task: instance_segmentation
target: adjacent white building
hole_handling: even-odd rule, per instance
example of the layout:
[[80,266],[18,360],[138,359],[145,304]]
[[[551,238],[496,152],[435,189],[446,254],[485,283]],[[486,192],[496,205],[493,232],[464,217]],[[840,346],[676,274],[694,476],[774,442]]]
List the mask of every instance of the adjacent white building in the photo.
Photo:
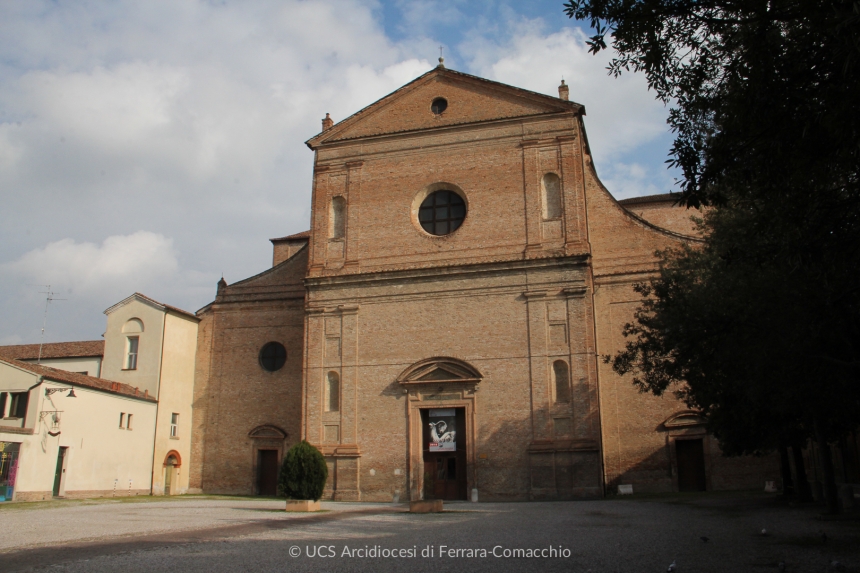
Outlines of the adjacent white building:
[[137,292],[106,310],[107,324],[101,377],[124,383],[158,398],[157,419],[154,436],[152,491],[154,495],[187,493],[189,485],[187,465],[191,455],[191,423],[197,337],[199,319],[192,313],[156,301]]
[[54,496],[79,497],[149,494],[151,487],[153,440],[156,422],[157,400],[127,385],[25,362],[0,360],[0,404],[3,408],[3,416],[0,420],[0,499],[5,500],[28,501],[49,499]]
[[188,468],[198,318],[193,314],[136,293],[105,310],[107,324],[104,340],[0,347],[0,501],[49,499],[53,497],[85,497],[146,494],[179,494],[188,492]]

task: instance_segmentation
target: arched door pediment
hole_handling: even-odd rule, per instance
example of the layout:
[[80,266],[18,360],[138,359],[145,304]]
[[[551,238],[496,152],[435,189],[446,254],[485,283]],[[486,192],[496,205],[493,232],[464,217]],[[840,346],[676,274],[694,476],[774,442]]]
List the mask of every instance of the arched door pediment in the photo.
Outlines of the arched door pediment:
[[282,440],[287,437],[287,433],[278,427],[273,425],[261,425],[250,431],[248,435],[251,438],[275,440]]
[[483,376],[476,368],[464,361],[453,357],[433,357],[418,362],[405,369],[397,378],[397,382],[404,385],[451,383],[478,383],[482,380]]
[[701,413],[693,410],[684,410],[686,411],[677,412],[670,416],[663,423],[664,428],[677,428],[706,425],[706,420]]

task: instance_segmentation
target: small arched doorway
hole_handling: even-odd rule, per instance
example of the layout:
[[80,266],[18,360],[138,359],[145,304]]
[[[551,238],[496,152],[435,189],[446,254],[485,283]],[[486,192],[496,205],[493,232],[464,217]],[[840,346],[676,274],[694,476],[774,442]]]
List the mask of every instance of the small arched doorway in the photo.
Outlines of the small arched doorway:
[[181,459],[179,453],[173,450],[167,454],[163,465],[164,467],[164,495],[174,495],[178,490],[178,470],[181,465]]
[[280,465],[284,453],[285,441],[287,437],[287,433],[279,427],[272,425],[263,425],[255,428],[248,434],[253,442],[254,465],[255,487],[254,494],[268,496],[276,496]]

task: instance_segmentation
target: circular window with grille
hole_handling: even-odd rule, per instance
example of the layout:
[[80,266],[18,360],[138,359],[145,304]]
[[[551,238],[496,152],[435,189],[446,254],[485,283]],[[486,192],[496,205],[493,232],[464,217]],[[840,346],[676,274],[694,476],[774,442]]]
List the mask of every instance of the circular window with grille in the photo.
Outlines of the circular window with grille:
[[457,230],[462,224],[465,218],[467,210],[464,198],[454,191],[443,189],[432,192],[424,198],[418,210],[418,221],[423,230],[432,235],[440,236],[449,234]]
[[276,371],[282,368],[286,362],[287,354],[285,347],[281,344],[277,342],[269,342],[262,347],[259,354],[259,362],[262,368],[267,371],[272,372]]

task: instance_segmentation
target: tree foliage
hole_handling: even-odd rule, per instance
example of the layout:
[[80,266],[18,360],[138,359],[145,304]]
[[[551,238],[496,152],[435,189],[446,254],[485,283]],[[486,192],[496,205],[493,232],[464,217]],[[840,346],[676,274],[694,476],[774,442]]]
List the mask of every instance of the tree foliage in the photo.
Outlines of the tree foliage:
[[[617,52],[609,67],[610,73],[643,72],[658,98],[670,106],[669,124],[675,136],[668,163],[680,169],[681,202],[691,207],[712,206],[703,226],[705,245],[660,253],[663,266],[657,278],[636,288],[647,299],[625,331],[630,340],[624,350],[611,359],[617,372],[633,372],[640,390],[661,394],[671,388],[690,405],[703,410],[726,453],[756,453],[813,436],[823,445],[860,425],[860,145],[860,2],[856,0],[571,0],[565,5],[568,16],[589,22],[595,32],[589,43],[592,53],[612,47]],[[835,504],[835,490],[829,487],[829,503]]]
[[706,239],[704,245],[687,246],[660,253],[662,263],[658,278],[635,287],[645,300],[623,332],[629,338],[625,349],[611,358],[613,369],[622,374],[632,372],[639,390],[659,395],[669,391],[705,414],[710,428],[727,454],[760,453],[816,435],[817,429],[833,440],[860,424],[860,378],[858,374],[860,335],[856,292],[842,303],[833,296],[822,296],[822,290],[850,291],[850,285],[822,285],[816,276],[806,276],[790,266],[792,262],[773,258],[767,235],[754,230],[764,216],[730,203],[707,214],[705,223]]
[[669,161],[683,172],[681,183],[684,202],[690,206],[725,203],[729,194],[754,194],[772,201],[784,196],[786,189],[819,188],[851,192],[856,207],[858,159],[860,155],[860,2],[847,0],[572,0],[565,5],[568,16],[589,21],[596,32],[589,43],[593,53],[607,48],[607,34],[617,54],[608,68],[615,76],[627,70],[644,72],[657,97],[671,106],[669,123],[676,137]]
[[303,440],[288,451],[283,461],[278,480],[278,494],[290,499],[318,501],[322,495],[328,475],[327,465],[321,452],[311,444]]

